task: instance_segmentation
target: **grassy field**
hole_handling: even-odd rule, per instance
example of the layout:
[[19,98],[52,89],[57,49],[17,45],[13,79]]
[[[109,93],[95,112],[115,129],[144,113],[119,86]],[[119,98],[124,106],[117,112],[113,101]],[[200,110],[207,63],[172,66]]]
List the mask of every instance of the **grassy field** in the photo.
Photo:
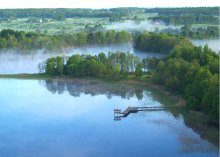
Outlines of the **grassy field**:
[[[100,24],[104,27],[109,24],[110,24],[108,18],[67,18],[63,21],[59,21],[50,19],[46,19],[50,21],[46,21],[42,22],[40,18],[38,19],[35,18],[36,22],[28,22],[29,19],[32,19],[30,18],[19,18],[21,19],[11,20],[13,21],[8,20],[0,21],[0,31],[4,29],[10,29],[28,32],[34,32],[44,34],[50,34],[50,35],[66,33],[75,33],[84,30],[86,24],[87,24],[91,27],[95,26],[96,24]],[[131,19],[135,16],[136,16],[141,19],[145,20],[149,18],[150,17],[158,15],[155,13],[144,13],[142,14],[133,15],[129,15],[124,19]]]
[[40,21],[38,22],[27,22],[28,19],[26,18],[23,18],[12,21],[1,21],[0,24],[0,30],[7,29],[11,29],[23,31],[28,32],[36,32],[40,33],[49,34],[54,35],[52,34],[67,33],[73,33],[78,32],[83,30],[85,26],[85,24],[90,24],[90,26],[94,26],[95,24],[99,24],[106,25],[108,22],[108,18],[68,18],[63,21],[49,20],[51,21],[45,22],[40,22],[41,19],[37,19]]

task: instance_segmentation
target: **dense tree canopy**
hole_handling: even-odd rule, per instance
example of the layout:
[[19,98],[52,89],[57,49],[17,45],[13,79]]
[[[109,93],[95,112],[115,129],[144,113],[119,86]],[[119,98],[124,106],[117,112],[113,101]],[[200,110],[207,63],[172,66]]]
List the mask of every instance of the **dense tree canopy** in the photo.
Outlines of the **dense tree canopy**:
[[[87,76],[91,77],[104,78],[118,80],[116,79],[126,78],[128,75],[128,73],[134,73],[134,70],[136,75],[139,78],[142,74],[142,67],[138,58],[132,54],[120,52],[114,53],[109,52],[108,56],[103,53],[98,54],[98,56],[84,55],[79,55],[77,54],[72,56],[67,59],[67,63],[65,63],[63,58],[59,57],[54,57],[47,59],[45,67],[45,73],[51,75],[56,76],[56,75],[60,76],[65,75],[76,77],[83,77]],[[137,70],[135,71],[135,67],[136,67]]]
[[193,24],[213,24],[218,25],[219,23],[219,17],[217,16],[199,16],[201,15],[193,16],[179,16],[175,15],[171,16],[165,16],[167,15],[163,16],[151,17],[150,19],[154,21],[162,21],[166,23],[164,24],[171,25],[176,25]]
[[161,16],[188,16],[193,15],[202,16],[206,15],[207,16],[218,16],[219,14],[219,7],[184,7],[182,8],[157,8],[145,9],[145,12],[148,13],[157,13]]
[[148,52],[166,53],[169,53],[173,48],[175,46],[179,39],[176,37],[172,35],[168,35],[163,33],[143,33],[139,35],[135,38],[134,46],[136,49]]
[[96,44],[98,45],[113,44],[117,44],[131,42],[132,40],[132,35],[129,33],[124,31],[116,32],[113,30],[106,31],[104,32],[100,31],[94,32],[82,32],[75,34],[68,34],[58,35],[54,36],[41,34],[31,33],[26,33],[22,31],[16,31],[8,29],[6,30],[2,30],[0,33],[0,49],[13,48],[21,49],[25,50],[32,49],[38,49],[42,48],[49,49],[59,49],[64,47],[73,46],[80,46]]
[[155,58],[144,60],[144,64],[153,74],[153,81],[164,86],[169,90],[183,95],[187,101],[186,105],[190,108],[203,111],[208,113],[217,119],[218,119],[219,115],[219,80],[218,82],[219,74],[219,55],[218,55],[206,46],[202,47],[196,47],[187,41],[183,40],[175,46],[171,53],[167,58],[161,59],[155,59]]

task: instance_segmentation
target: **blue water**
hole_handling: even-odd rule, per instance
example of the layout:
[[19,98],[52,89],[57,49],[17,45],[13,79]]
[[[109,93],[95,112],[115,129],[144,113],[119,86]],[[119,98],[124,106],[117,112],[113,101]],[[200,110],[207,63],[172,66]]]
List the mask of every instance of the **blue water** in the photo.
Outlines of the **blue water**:
[[84,81],[68,82],[58,82],[30,80],[6,79],[0,79],[0,157],[124,157],[142,157],[146,156],[153,157],[169,156],[176,157],[218,157],[218,149],[206,139],[201,139],[200,135],[185,125],[183,117],[181,113],[175,116],[169,111],[139,112],[135,114],[131,114],[127,117],[123,118],[119,121],[114,121],[113,109],[118,108],[123,110],[130,106],[161,106],[170,101],[159,98],[152,91],[147,89],[140,89],[132,86],[122,85],[106,85],[102,83]]

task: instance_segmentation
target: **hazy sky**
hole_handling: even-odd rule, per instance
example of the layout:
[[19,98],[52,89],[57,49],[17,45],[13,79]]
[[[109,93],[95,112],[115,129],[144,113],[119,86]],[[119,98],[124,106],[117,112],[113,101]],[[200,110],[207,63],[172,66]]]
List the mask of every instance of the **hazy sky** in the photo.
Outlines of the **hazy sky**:
[[153,7],[186,7],[207,6],[220,6],[220,0],[0,0],[0,8],[104,8],[125,7],[148,7],[146,8]]

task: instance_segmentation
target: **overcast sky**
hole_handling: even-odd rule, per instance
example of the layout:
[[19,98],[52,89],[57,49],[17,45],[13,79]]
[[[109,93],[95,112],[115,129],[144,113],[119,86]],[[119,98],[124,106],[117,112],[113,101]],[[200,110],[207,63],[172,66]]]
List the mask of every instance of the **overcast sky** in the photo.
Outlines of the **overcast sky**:
[[144,7],[148,8],[157,7],[188,7],[209,6],[220,6],[220,0],[0,0],[0,8],[105,8],[126,7]]

